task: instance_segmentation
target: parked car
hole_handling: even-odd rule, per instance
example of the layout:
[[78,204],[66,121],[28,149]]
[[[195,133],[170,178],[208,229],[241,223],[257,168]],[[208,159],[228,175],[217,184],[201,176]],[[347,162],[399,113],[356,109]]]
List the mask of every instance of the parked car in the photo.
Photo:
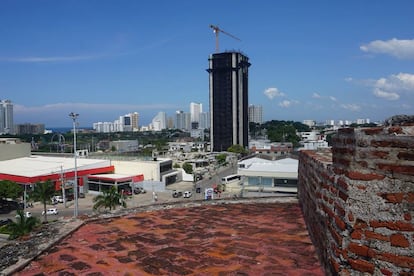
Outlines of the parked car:
[[64,201],[63,196],[57,195],[52,197],[52,201],[54,204],[57,203],[63,203]]
[[134,190],[134,194],[141,194],[146,193],[146,190],[141,187],[136,187]]
[[[25,217],[27,218],[32,217],[32,216],[31,212],[26,211],[24,214]],[[19,214],[15,214],[17,215],[14,217],[19,218],[20,217]]]
[[172,194],[173,197],[176,198],[181,197],[182,196],[182,192],[180,191],[178,191],[174,190]]
[[0,226],[8,225],[9,224],[13,222],[10,218],[6,218],[8,219],[1,219],[0,222]]
[[183,195],[184,198],[190,198],[192,196],[192,192],[190,191],[185,191]]
[[[58,213],[58,212],[57,208],[50,208],[46,210],[46,213],[48,215],[57,215]],[[43,216],[45,214],[44,210],[42,213]]]
[[126,196],[131,196],[132,195],[132,191],[127,189],[125,190],[121,190],[121,194],[125,195]]

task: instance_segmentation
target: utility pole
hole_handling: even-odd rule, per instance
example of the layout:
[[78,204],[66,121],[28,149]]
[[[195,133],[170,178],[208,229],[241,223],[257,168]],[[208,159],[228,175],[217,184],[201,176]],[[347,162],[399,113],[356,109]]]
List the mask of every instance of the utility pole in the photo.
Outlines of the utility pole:
[[71,112],[69,115],[72,118],[73,122],[74,143],[74,163],[75,161],[74,168],[74,199],[75,203],[74,210],[74,217],[77,218],[78,216],[78,190],[77,171],[77,161],[76,142],[76,120],[79,115],[79,114]]

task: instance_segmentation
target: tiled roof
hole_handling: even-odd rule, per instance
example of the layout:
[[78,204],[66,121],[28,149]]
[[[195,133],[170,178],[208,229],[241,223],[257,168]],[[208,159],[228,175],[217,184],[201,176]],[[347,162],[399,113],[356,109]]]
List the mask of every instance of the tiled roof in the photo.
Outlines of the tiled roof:
[[171,208],[155,211],[135,212],[116,218],[109,218],[90,221],[33,261],[24,270],[14,275],[324,275],[313,246],[310,240],[300,208],[297,202],[282,203],[278,202],[269,202],[243,203],[239,202],[231,204],[208,204],[190,207]]

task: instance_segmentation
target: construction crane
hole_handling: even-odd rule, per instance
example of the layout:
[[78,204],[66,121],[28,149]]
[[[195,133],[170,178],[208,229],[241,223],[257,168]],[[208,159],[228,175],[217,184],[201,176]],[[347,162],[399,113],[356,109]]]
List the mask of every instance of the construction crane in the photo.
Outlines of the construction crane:
[[233,35],[221,29],[217,26],[213,25],[210,25],[210,28],[212,28],[214,33],[215,33],[216,39],[216,52],[219,52],[219,32],[221,32],[237,40],[241,41],[240,39]]

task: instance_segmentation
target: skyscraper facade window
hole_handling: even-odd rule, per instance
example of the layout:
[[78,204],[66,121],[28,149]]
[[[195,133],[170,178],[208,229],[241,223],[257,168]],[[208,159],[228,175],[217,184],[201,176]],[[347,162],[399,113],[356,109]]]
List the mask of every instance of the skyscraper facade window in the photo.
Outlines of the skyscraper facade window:
[[263,109],[261,105],[249,105],[248,111],[249,117],[249,122],[253,122],[255,123],[262,124],[263,122]]
[[250,65],[248,57],[238,52],[224,52],[210,55],[209,62],[209,68],[207,71],[209,74],[209,84],[211,127],[210,126],[211,147],[212,151],[226,151],[230,146],[238,144],[247,149],[248,147],[248,69]]

